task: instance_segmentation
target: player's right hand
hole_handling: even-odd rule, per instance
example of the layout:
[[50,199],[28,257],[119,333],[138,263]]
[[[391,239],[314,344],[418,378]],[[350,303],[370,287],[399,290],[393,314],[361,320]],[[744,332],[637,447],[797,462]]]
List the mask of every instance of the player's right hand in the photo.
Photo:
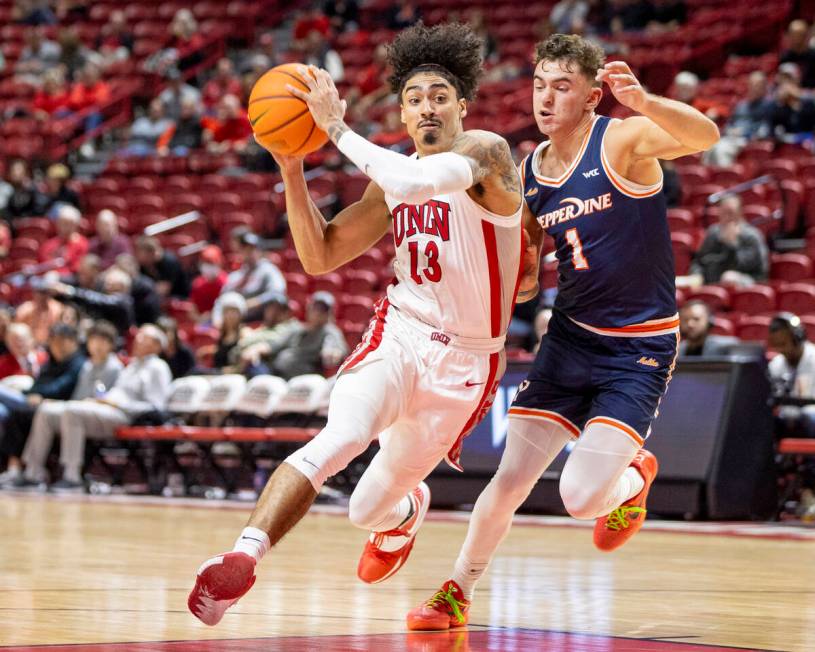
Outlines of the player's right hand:
[[295,156],[297,155],[287,155],[276,152],[268,148],[253,135],[253,137],[258,144],[271,154],[281,171],[295,171],[298,169],[302,168],[303,162],[305,155]]

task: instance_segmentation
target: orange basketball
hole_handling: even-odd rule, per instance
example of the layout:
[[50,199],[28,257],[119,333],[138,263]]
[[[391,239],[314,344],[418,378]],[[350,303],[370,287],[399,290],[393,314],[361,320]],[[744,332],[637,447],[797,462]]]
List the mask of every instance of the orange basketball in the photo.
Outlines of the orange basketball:
[[303,155],[317,150],[325,144],[328,138],[325,132],[317,128],[306,103],[293,95],[285,88],[287,84],[308,92],[308,88],[297,71],[297,63],[278,65],[260,77],[253,87],[248,104],[248,114],[256,139],[275,153]]

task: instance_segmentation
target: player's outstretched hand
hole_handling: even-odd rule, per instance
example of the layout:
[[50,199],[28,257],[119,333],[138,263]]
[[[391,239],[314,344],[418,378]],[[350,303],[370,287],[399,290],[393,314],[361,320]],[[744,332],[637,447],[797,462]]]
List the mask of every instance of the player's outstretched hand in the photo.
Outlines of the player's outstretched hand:
[[309,88],[309,92],[305,92],[290,85],[286,87],[292,94],[306,102],[310,110],[317,127],[326,132],[332,124],[343,121],[347,106],[345,100],[341,100],[336,87],[328,72],[313,65],[311,66],[301,66],[297,69],[304,82]]
[[255,138],[256,142],[270,153],[276,162],[281,171],[295,171],[302,168],[303,162],[305,155],[288,155],[279,153],[272,150],[265,146],[262,142]]
[[615,98],[623,105],[639,113],[647,100],[647,93],[631,70],[627,63],[620,61],[613,61],[605,64],[603,68],[598,69],[596,80],[607,84]]
[[519,293],[530,292],[537,289],[538,283],[538,269],[540,254],[537,246],[533,243],[527,229],[522,229],[523,239],[522,269]]

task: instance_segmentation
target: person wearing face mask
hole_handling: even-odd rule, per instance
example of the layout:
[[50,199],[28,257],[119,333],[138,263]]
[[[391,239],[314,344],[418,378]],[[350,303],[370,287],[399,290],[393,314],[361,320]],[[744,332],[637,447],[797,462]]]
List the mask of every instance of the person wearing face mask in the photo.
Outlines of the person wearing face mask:
[[211,312],[215,302],[226,282],[228,276],[223,267],[223,255],[219,247],[210,244],[202,252],[199,258],[199,275],[193,279],[190,298],[200,314],[207,315]]

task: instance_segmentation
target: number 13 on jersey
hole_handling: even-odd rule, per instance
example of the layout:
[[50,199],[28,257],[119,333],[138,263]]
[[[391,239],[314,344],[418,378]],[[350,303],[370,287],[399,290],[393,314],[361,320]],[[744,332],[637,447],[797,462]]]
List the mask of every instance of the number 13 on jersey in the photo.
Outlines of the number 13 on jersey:
[[419,272],[419,243],[415,241],[409,242],[408,246],[410,254],[410,274],[412,279],[417,285],[421,285],[424,281],[422,274],[428,281],[436,283],[440,281],[442,277],[442,271],[438,261],[439,255],[438,245],[432,240],[427,242],[425,247],[424,256],[426,260],[426,267]]
[[589,269],[589,264],[583,253],[583,246],[578,234],[576,228],[570,228],[565,232],[565,236],[572,248],[572,261],[576,270],[585,270]]

